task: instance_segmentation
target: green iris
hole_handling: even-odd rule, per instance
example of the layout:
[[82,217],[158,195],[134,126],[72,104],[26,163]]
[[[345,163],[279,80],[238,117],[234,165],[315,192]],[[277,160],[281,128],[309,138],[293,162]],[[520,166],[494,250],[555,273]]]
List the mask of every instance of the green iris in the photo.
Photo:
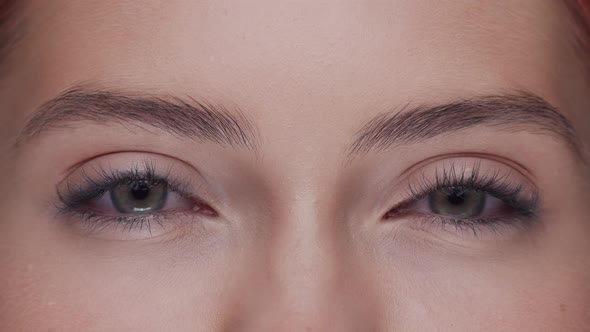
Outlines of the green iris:
[[474,190],[459,188],[449,188],[447,189],[442,189],[432,193],[429,196],[429,206],[432,211],[437,214],[450,216],[458,218],[470,218],[478,216],[482,213],[485,207],[486,199],[486,193]]
[[144,181],[134,181],[127,183],[118,185],[111,190],[110,196],[113,204],[119,213],[150,213],[162,209],[166,202],[167,196],[167,187],[165,183],[152,184]]

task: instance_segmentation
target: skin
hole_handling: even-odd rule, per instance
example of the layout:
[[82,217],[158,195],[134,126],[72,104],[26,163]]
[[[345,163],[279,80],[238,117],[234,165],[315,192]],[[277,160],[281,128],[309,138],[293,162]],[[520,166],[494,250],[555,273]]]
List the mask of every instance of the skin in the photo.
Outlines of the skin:
[[[567,37],[572,31],[565,6],[558,1],[391,1],[385,2],[259,1],[254,4],[236,1],[37,1],[25,4],[27,32],[14,51],[0,82],[0,212],[0,325],[8,331],[329,331],[499,331],[582,331],[590,329],[590,240],[590,183],[586,156],[590,145],[589,84],[580,59]],[[147,131],[131,126],[84,122],[47,132],[15,150],[17,136],[37,107],[80,82],[115,91],[155,95],[192,96],[239,107],[256,127],[259,146],[255,151],[179,138],[157,130]],[[175,175],[186,179],[220,216],[173,217],[168,227],[154,229],[155,234],[111,228],[91,233],[83,232],[74,218],[56,216],[53,200],[64,179],[79,180],[81,171],[102,163],[121,168],[148,158],[174,167]],[[384,111],[412,102],[435,103],[522,89],[543,97],[573,123],[584,156],[577,156],[560,138],[523,131],[501,131],[487,126],[467,129],[422,142],[396,146],[346,161],[345,149],[363,124]],[[506,169],[513,181],[525,181],[541,193],[541,218],[534,227],[507,227],[495,232],[482,228],[478,234],[401,217],[385,222],[382,217],[407,191],[407,184],[420,179],[421,171],[441,165],[442,161],[481,161],[483,167]]]

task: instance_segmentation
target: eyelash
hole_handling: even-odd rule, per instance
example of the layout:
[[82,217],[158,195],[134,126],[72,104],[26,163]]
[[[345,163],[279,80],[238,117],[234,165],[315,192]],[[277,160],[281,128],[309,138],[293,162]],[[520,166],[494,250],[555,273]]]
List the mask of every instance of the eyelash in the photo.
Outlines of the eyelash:
[[[479,164],[474,165],[469,172],[465,167],[458,169],[452,164],[435,173],[434,179],[430,179],[424,174],[417,184],[409,184],[406,200],[385,214],[384,219],[391,219],[398,216],[410,214],[409,207],[437,191],[452,188],[458,188],[483,192],[497,198],[508,206],[513,212],[505,216],[483,218],[461,219],[438,215],[422,215],[422,220],[428,223],[442,226],[451,225],[458,231],[468,230],[477,235],[481,227],[485,227],[489,230],[495,232],[502,226],[528,225],[537,218],[539,195],[535,190],[530,197],[523,197],[523,192],[527,186],[523,183],[515,183],[497,171],[482,174]],[[135,181],[142,181],[152,185],[165,183],[167,189],[190,201],[194,201],[196,206],[205,205],[187,192],[188,183],[176,180],[171,175],[171,168],[159,176],[153,164],[147,161],[140,165],[136,165],[125,171],[98,169],[94,178],[83,172],[83,184],[75,186],[68,183],[64,191],[57,191],[60,204],[57,205],[59,215],[68,215],[78,217],[89,230],[101,230],[109,226],[122,227],[124,231],[141,230],[145,228],[151,232],[152,222],[163,228],[173,214],[176,218],[180,213],[191,214],[187,211],[161,211],[149,214],[105,216],[86,206],[91,201],[99,198],[118,185]],[[213,211],[210,215],[216,215]]]
[[409,207],[426,198],[432,193],[442,190],[455,188],[482,192],[498,199],[508,206],[513,211],[508,215],[495,217],[463,219],[440,215],[425,215],[423,220],[428,223],[442,226],[451,225],[458,231],[470,231],[477,236],[481,227],[487,227],[488,231],[496,232],[503,226],[509,226],[528,225],[538,219],[539,193],[535,190],[527,197],[522,197],[527,185],[523,183],[517,183],[510,180],[508,174],[504,175],[499,171],[494,171],[486,173],[481,172],[480,164],[476,163],[469,172],[464,165],[459,169],[453,164],[435,172],[434,179],[429,178],[424,174],[417,184],[408,184],[408,198],[403,202],[386,213],[383,219],[391,219],[398,216],[410,214]]
[[57,209],[59,215],[66,215],[78,217],[89,231],[101,230],[109,226],[122,227],[124,231],[147,229],[151,234],[151,227],[154,222],[162,228],[172,215],[177,216],[183,213],[187,215],[191,212],[173,211],[131,215],[118,215],[114,216],[102,215],[87,206],[91,201],[100,198],[118,185],[138,181],[145,182],[151,185],[165,184],[166,190],[176,193],[181,197],[190,201],[194,201],[196,206],[205,205],[193,197],[188,191],[189,183],[176,180],[171,176],[171,169],[167,169],[162,176],[157,174],[155,165],[146,160],[142,165],[134,165],[131,169],[123,171],[117,170],[108,170],[98,167],[96,176],[91,176],[86,173],[82,173],[82,184],[74,185],[68,183],[63,191],[57,190],[58,200]]

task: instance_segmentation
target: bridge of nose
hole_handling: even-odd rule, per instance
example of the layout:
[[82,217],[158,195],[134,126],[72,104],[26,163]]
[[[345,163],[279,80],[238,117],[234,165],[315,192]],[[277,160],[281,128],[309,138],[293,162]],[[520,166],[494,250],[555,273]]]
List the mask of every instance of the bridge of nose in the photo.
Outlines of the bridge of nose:
[[240,327],[260,331],[367,331],[376,329],[371,325],[378,321],[378,305],[367,273],[343,225],[338,226],[333,221],[325,220],[309,201],[299,200],[291,210],[279,217],[270,233],[270,240],[262,256],[264,261],[254,274],[255,282],[251,284],[247,299],[241,301]]

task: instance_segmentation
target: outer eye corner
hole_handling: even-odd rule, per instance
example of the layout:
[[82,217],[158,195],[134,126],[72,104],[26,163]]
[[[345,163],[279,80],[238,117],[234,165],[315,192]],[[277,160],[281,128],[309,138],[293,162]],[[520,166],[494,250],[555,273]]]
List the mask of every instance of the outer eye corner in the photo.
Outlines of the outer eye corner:
[[216,210],[205,203],[197,203],[197,206],[193,208],[193,211],[201,214],[211,218],[215,218],[220,216],[219,212],[216,211]]

